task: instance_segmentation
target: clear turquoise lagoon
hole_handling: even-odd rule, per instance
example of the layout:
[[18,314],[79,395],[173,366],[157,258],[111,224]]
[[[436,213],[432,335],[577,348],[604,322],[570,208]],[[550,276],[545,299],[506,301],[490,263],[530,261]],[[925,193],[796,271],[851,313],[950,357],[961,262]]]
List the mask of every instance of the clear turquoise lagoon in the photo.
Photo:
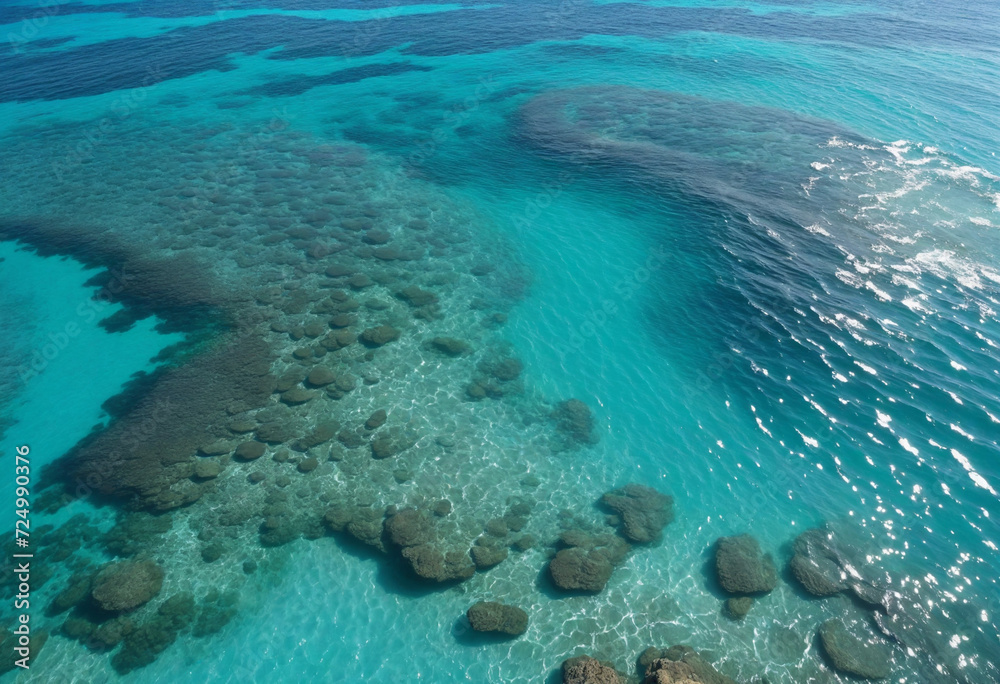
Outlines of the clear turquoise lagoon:
[[[988,2],[716,0],[431,2],[127,0],[0,3],[0,492],[13,528],[16,445],[31,446],[31,668],[14,664],[17,581],[2,572],[0,680],[15,682],[558,682],[845,683],[870,678],[909,684],[1000,682],[1000,232],[1000,8]],[[481,600],[519,608],[528,618],[519,634],[482,634],[466,611]],[[748,555],[737,562],[744,589],[730,582],[725,550],[734,537]],[[675,665],[636,663],[647,648],[672,661],[680,644],[697,652]],[[569,587],[559,568],[583,559],[584,587]],[[602,661],[578,678],[563,662],[583,655]]]

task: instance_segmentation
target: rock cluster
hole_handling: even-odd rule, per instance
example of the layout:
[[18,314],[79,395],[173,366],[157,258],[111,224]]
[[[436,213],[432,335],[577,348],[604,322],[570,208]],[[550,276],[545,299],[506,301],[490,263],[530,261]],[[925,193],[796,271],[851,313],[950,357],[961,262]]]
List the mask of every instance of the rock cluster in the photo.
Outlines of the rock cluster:
[[794,554],[788,565],[793,576],[809,594],[818,597],[828,597],[844,592],[851,595],[863,604],[885,611],[889,610],[894,599],[893,593],[875,577],[869,564],[859,557],[856,551],[841,542],[833,531],[822,529],[809,529],[797,537],[793,546]]
[[368,347],[380,347],[398,339],[400,335],[400,331],[392,326],[382,325],[364,330],[359,336],[360,341]]
[[440,539],[436,527],[436,521],[441,517],[420,509],[411,508],[389,513],[370,508],[346,505],[339,505],[328,509],[324,521],[333,532],[346,532],[356,539],[386,553],[391,553],[401,560],[416,577],[435,582],[448,582],[466,579],[474,574],[476,568],[468,550],[451,548]]

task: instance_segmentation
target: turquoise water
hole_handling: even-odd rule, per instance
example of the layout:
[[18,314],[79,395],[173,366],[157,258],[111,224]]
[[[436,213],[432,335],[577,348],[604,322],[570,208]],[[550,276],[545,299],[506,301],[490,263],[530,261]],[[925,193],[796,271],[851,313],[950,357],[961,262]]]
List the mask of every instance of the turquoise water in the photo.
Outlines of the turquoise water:
[[[49,561],[35,617],[52,635],[21,681],[555,681],[562,660],[586,652],[629,674],[645,648],[688,644],[737,682],[850,682],[821,651],[816,628],[833,616],[861,625],[887,652],[893,681],[1000,682],[998,516],[1000,165],[996,157],[1000,124],[1000,13],[991,4],[843,2],[534,2],[363,6],[348,2],[182,3],[61,3],[28,34],[22,21],[42,10],[32,3],[1,5],[0,104],[0,234],[34,246],[37,255],[4,241],[0,277],[6,359],[2,373],[4,446],[27,441],[46,461],[68,452],[44,480],[50,499],[92,468],[113,464],[95,493],[35,512],[35,526],[85,514],[94,528],[67,559]],[[169,530],[134,540],[166,573],[159,595],[131,615],[136,625],[154,624],[161,600],[190,591],[194,622],[145,647],[148,665],[122,668],[122,646],[104,652],[66,634],[68,612],[47,616],[44,609],[75,573],[90,574],[115,557],[101,536],[131,508],[170,517]],[[444,497],[455,509],[435,523],[443,545],[462,550],[520,500],[533,506],[524,528],[539,544],[457,584],[416,583],[395,561],[323,526],[323,514],[336,503],[425,508]],[[676,517],[658,544],[635,547],[597,595],[562,595],[547,580],[546,563],[562,528],[608,529],[595,500],[629,481],[673,495]],[[786,569],[797,534],[828,524],[894,597],[888,606],[809,597]],[[725,616],[711,561],[717,537],[751,532],[782,569],[780,582],[738,623]],[[44,372],[23,381],[14,371],[99,288],[87,278],[123,263],[137,278],[115,305],[118,326],[91,320]],[[357,344],[304,360],[293,353],[319,338],[293,332],[333,313],[324,301],[339,289],[356,302],[347,329],[393,324],[400,339],[370,350]],[[333,439],[304,449],[295,443],[325,421],[358,428],[377,408],[389,411],[386,428],[412,435],[413,445],[386,460]],[[318,367],[353,376],[354,388],[289,403],[247,379]],[[529,612],[529,631],[513,641],[471,636],[462,615],[477,600],[502,600]],[[231,458],[241,420],[290,428],[258,461]],[[595,443],[574,443],[552,423],[552,409],[572,397],[592,411]],[[525,369],[499,396],[474,400],[468,385],[510,356]],[[119,398],[106,437],[78,445],[131,375],[166,369]],[[176,406],[122,454],[106,448],[150,418],[149,404]],[[432,337],[465,339],[472,350],[453,359],[434,350]],[[431,308],[411,306],[396,294],[412,284],[438,296]],[[371,277],[372,285],[325,273],[332,264]],[[207,484],[189,469],[207,461],[222,468]],[[208,614],[225,616],[209,631],[196,626]]]
[[[151,371],[157,365],[149,362],[165,347],[183,339],[177,334],[161,335],[154,331],[155,319],[144,319],[126,334],[110,335],[97,324],[122,308],[101,296],[101,290],[86,284],[97,272],[68,259],[41,259],[11,241],[0,243],[2,262],[4,330],[8,337],[4,366],[4,432],[1,445],[5,454],[13,453],[16,447],[28,443],[33,451],[32,463],[39,469],[56,460],[96,426],[107,422],[108,414],[101,406],[108,397],[117,394],[134,373]],[[13,479],[4,483],[6,496],[13,496]],[[72,405],[64,405],[69,397]]]

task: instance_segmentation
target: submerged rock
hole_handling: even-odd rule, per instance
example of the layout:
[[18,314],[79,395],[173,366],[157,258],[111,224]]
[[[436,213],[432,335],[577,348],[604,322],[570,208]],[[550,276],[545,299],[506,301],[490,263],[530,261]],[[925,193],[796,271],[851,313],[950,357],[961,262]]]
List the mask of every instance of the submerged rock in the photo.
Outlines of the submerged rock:
[[416,444],[418,436],[414,433],[399,427],[388,429],[377,434],[371,442],[372,456],[377,459],[384,459],[392,457],[410,448]]
[[430,342],[431,348],[448,356],[455,357],[460,356],[471,351],[470,345],[462,340],[450,337],[435,337]]
[[348,428],[343,428],[337,435],[338,441],[345,447],[349,449],[354,449],[362,446],[365,442],[365,438],[356,430]]
[[189,592],[181,592],[170,597],[157,608],[157,615],[161,617],[164,625],[176,630],[180,630],[187,626],[193,621],[195,614],[195,604],[194,595]]
[[199,454],[203,456],[216,456],[226,454],[232,452],[232,445],[229,441],[216,441],[199,447]]
[[155,620],[149,623],[140,625],[125,636],[122,649],[112,657],[111,663],[116,672],[123,675],[137,669],[148,665],[155,661],[156,657],[176,640],[177,632]]
[[473,630],[480,632],[492,632],[515,636],[523,634],[527,630],[528,620],[528,614],[518,607],[505,605],[501,603],[483,601],[475,604],[468,609],[467,617]]
[[281,395],[281,401],[286,404],[295,406],[309,402],[317,396],[315,392],[307,390],[303,388],[292,388]]
[[556,424],[556,429],[574,443],[579,444],[592,444],[597,442],[598,438],[594,432],[594,423],[591,411],[587,405],[578,399],[570,399],[560,403],[552,414]]
[[673,520],[673,498],[663,494],[652,488],[636,484],[629,484],[621,488],[604,494],[601,499],[602,504],[617,513],[621,522],[620,533],[629,541],[637,543],[650,543],[659,539],[663,528]]
[[658,659],[652,663],[646,673],[643,684],[703,684],[703,680],[699,679],[691,666],[683,662],[664,659]]
[[497,542],[484,537],[479,537],[470,550],[470,554],[477,569],[482,570],[490,568],[499,564],[508,557],[508,549]]
[[93,631],[95,627],[93,623],[85,619],[77,618],[69,618],[63,624],[60,630],[63,636],[72,639],[82,641],[88,638]]
[[629,545],[618,537],[613,535],[592,536],[578,530],[572,530],[562,533],[560,542],[569,547],[559,551],[549,563],[549,574],[557,587],[564,590],[597,593],[603,590],[613,571],[614,567],[624,559],[630,549]]
[[70,580],[68,586],[53,599],[46,612],[47,615],[52,616],[62,613],[78,604],[88,596],[91,590],[92,580],[91,575],[74,575]]
[[609,559],[605,554],[591,550],[579,548],[561,549],[549,563],[549,571],[553,581],[560,589],[572,591],[581,591],[597,593],[603,590],[613,571],[613,567]]
[[277,444],[285,442],[292,438],[293,434],[291,426],[284,422],[268,422],[259,426],[255,432],[255,435],[259,441],[269,444]]
[[103,536],[101,541],[109,553],[119,556],[131,556],[150,545],[154,545],[158,543],[162,535],[171,529],[172,519],[170,515],[151,515],[139,512],[134,512],[123,515],[118,523]]
[[727,615],[735,620],[741,620],[746,616],[752,607],[754,598],[747,596],[729,598],[726,602],[725,606]]
[[429,543],[434,538],[434,531],[433,524],[429,516],[421,510],[409,509],[398,512],[385,520],[385,530],[388,537],[391,542],[401,547],[406,547]]
[[118,612],[131,610],[147,602],[160,592],[164,576],[164,570],[154,562],[148,561],[130,561],[114,563],[101,570],[95,578],[91,595],[98,606],[107,611]]
[[320,423],[302,438],[296,442],[292,447],[298,451],[305,451],[319,445],[326,443],[335,437],[340,427],[339,423],[334,420],[329,420]]
[[415,285],[411,285],[397,292],[396,296],[411,306],[416,307],[422,307],[439,302],[436,294],[432,292],[424,290]]
[[723,589],[729,593],[742,595],[768,593],[777,586],[778,576],[773,560],[769,554],[764,555],[756,539],[749,534],[735,536],[719,538],[716,543],[715,563],[718,580]]
[[518,552],[523,552],[529,550],[535,546],[537,542],[534,536],[530,534],[525,534],[515,540],[511,547]]
[[386,551],[382,541],[384,509],[358,508],[352,515],[350,520],[344,527],[345,531],[357,540],[374,547],[382,551]]
[[316,387],[324,387],[334,382],[337,378],[336,374],[331,370],[324,366],[317,366],[310,371],[306,379],[309,385]]
[[792,574],[807,592],[818,597],[832,596],[841,592],[848,592],[863,603],[888,612],[895,597],[886,582],[877,578],[873,566],[866,562],[860,552],[840,542],[832,529],[810,529],[799,535],[794,544],[794,554],[789,565]]
[[[49,632],[43,629],[35,629],[29,637],[18,636],[5,628],[0,628],[0,675],[17,668],[21,655],[15,648],[27,646],[33,664],[48,640]],[[25,642],[20,641],[23,637]]]
[[562,684],[624,684],[625,680],[614,668],[611,664],[599,661],[587,655],[567,659],[562,666]]
[[381,229],[371,229],[366,232],[362,238],[362,241],[371,245],[380,245],[388,243],[391,239],[391,235],[388,231]]
[[235,456],[240,459],[246,461],[256,460],[262,456],[266,450],[266,446],[263,442],[251,441],[239,445],[235,452]]
[[348,284],[355,290],[362,290],[373,285],[376,282],[366,274],[358,274],[353,276],[348,280]]
[[353,518],[356,507],[346,504],[337,504],[328,509],[324,515],[324,521],[332,532],[343,532]]
[[86,644],[90,650],[98,652],[111,649],[121,643],[122,639],[134,629],[134,624],[129,617],[122,616],[105,622],[94,628]]
[[645,674],[643,684],[736,684],[732,679],[721,674],[696,651],[686,645],[676,645],[668,649],[660,650],[652,648],[643,653],[639,663]]
[[325,272],[328,277],[335,278],[350,276],[356,272],[355,268],[349,265],[343,264],[332,264],[327,268]]
[[497,380],[503,382],[509,382],[518,378],[523,370],[523,364],[519,359],[513,358],[503,358],[485,367],[486,372]]
[[817,597],[826,597],[836,595],[846,588],[840,567],[833,560],[821,556],[817,557],[796,553],[790,561],[790,567],[792,574],[808,593]]
[[475,574],[475,568],[468,554],[460,551],[442,551],[430,544],[422,544],[403,549],[402,554],[415,574],[421,578],[439,582],[443,582],[467,579]]
[[365,428],[369,430],[374,430],[382,426],[387,421],[387,412],[383,409],[379,409],[372,414],[365,422]]
[[837,670],[863,679],[876,680],[888,678],[890,672],[889,664],[891,655],[887,649],[871,637],[863,640],[849,631],[840,619],[832,619],[823,623],[819,630],[820,642],[824,652]]
[[357,341],[357,337],[354,333],[347,329],[341,329],[330,333],[319,341],[319,344],[328,351],[336,351],[352,344]]
[[399,330],[391,326],[385,325],[375,327],[364,330],[360,335],[359,338],[364,345],[371,347],[380,347],[399,338],[400,334]]
[[222,470],[222,466],[216,461],[203,460],[196,463],[194,467],[194,476],[199,479],[212,479],[218,476]]

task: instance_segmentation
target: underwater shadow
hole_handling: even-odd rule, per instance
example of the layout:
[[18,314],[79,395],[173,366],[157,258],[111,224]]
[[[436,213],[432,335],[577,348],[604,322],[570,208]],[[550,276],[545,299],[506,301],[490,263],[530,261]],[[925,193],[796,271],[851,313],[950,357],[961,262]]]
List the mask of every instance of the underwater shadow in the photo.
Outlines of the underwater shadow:
[[702,561],[701,571],[702,573],[702,587],[714,597],[723,602],[732,597],[732,595],[726,592],[719,582],[715,564],[715,544],[714,542],[701,553]]

